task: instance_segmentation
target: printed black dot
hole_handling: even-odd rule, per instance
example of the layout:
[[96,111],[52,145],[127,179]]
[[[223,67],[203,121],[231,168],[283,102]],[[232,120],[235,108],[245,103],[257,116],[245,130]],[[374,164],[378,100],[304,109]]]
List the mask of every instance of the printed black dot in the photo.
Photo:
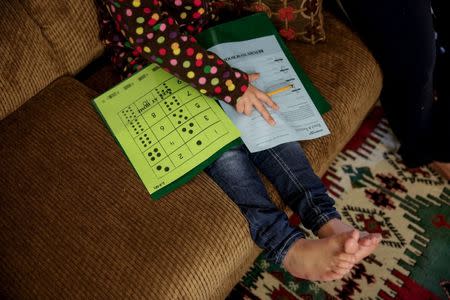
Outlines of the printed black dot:
[[182,118],[184,116],[180,115],[179,114],[179,118]]
[[155,157],[153,157],[152,156],[151,161],[155,161]]
[[162,167],[161,166],[157,166],[156,168],[158,171],[162,169]]
[[190,130],[188,131],[190,135],[191,134],[193,133],[193,130]]
[[176,117],[176,113],[175,114],[174,112],[173,117]]
[[154,148],[154,152],[158,152],[158,148]]
[[183,109],[178,110],[181,112],[183,112]]
[[165,167],[164,170],[165,171],[167,172],[171,169],[169,167]]
[[147,144],[144,143],[143,146],[146,147],[147,147]]
[[170,102],[170,105],[173,105],[173,102]]
[[195,125],[191,122],[190,124],[189,122],[189,126],[192,127]]
[[170,111],[173,109],[169,108],[167,109]]
[[186,128],[182,128],[182,131],[185,132],[186,132]]
[[150,152],[148,152],[148,156],[151,157],[152,155],[152,153]]
[[199,140],[195,143],[198,145],[201,145],[202,144],[201,140]]
[[185,116],[184,119],[187,120],[188,118],[189,117]]
[[139,140],[142,140],[142,137],[139,137]]
[[147,137],[147,134],[145,132],[144,136]]
[[164,104],[167,104],[167,101],[164,101]]
[[161,156],[161,153],[157,153],[156,156],[159,157]]
[[183,122],[179,121],[178,120],[178,124],[181,124]]

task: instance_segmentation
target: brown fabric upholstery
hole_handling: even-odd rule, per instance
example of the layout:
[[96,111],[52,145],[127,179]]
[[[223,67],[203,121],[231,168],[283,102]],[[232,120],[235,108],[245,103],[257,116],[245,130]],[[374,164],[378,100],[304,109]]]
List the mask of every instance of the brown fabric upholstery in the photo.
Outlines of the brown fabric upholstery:
[[41,35],[41,30],[28,15],[21,4],[17,1],[0,1],[0,101],[0,120],[1,120],[20,106],[46,86],[52,81],[61,75],[62,71],[56,63],[51,49],[45,38]]
[[74,75],[80,71],[103,52],[103,47],[98,37],[99,29],[94,0],[49,1],[38,0],[20,0],[29,14],[41,28],[43,36],[48,40],[55,53],[57,60],[66,73]]
[[108,298],[121,299],[125,298],[170,299],[180,298],[207,299],[214,295],[222,299],[256,256],[257,250],[249,236],[246,222],[236,207],[204,172],[189,183],[158,202],[151,202],[148,193],[89,103],[96,93],[70,78],[64,76],[0,123],[0,262],[0,294],[4,293],[9,298],[46,298],[63,299]]

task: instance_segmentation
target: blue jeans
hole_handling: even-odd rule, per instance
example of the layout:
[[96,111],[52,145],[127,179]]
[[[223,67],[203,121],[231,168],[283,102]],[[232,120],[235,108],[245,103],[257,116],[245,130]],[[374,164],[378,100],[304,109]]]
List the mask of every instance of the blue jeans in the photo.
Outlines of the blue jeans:
[[331,219],[341,217],[334,207],[334,200],[327,195],[325,187],[320,180],[314,173],[299,143],[292,141],[267,150],[254,153],[250,153],[244,145],[237,146],[226,152],[212,164],[205,169],[206,173],[214,180],[237,205],[249,223],[250,233],[256,244],[267,251],[267,258],[280,264],[291,245],[297,240],[304,237],[304,233],[298,228],[291,227],[288,222],[287,215],[276,207],[269,197],[264,185],[256,171],[256,167],[272,182],[277,189],[284,203],[300,216],[303,225],[315,233],[327,222]]

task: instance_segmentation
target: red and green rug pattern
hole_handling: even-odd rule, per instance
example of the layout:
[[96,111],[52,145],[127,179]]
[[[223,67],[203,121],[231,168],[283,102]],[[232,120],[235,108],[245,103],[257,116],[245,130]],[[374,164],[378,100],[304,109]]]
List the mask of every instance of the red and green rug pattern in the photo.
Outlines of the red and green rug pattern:
[[[429,299],[450,299],[450,185],[427,167],[411,170],[406,169],[401,160],[391,149],[395,143],[381,109],[377,107],[372,112],[357,133],[337,158],[322,179],[336,200],[336,205],[344,220],[360,230],[382,233],[383,239],[381,244],[374,253],[355,266],[349,274],[341,280],[330,282],[311,282],[295,278],[286,272],[281,266],[267,262],[262,254],[229,295],[229,299],[400,299],[408,300]],[[290,219],[295,226],[301,226],[297,216],[293,215]]]

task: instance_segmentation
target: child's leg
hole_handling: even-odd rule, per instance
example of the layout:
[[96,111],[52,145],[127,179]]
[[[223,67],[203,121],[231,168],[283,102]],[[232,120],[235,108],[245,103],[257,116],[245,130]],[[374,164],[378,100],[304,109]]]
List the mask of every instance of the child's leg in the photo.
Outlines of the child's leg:
[[290,207],[294,212],[298,213],[305,228],[310,229],[316,234],[322,226],[332,219],[340,219],[340,215],[336,210],[334,206],[334,200],[328,196],[326,189],[320,179],[313,171],[299,143],[295,142],[282,144],[268,150],[249,154],[252,161],[268,178],[276,187],[284,203]]
[[[249,154],[253,162],[271,181],[276,187],[279,192],[282,199],[293,211],[299,214],[302,222],[305,227],[311,230],[321,238],[325,238],[340,234],[354,230],[354,228],[340,220],[340,216],[334,206],[334,200],[328,196],[326,189],[320,179],[313,171],[303,151],[297,142],[283,144],[265,151]],[[377,246],[381,238],[378,234],[370,234],[363,232],[359,236],[355,257],[358,261],[370,254]]]
[[249,223],[250,233],[253,239],[258,246],[268,251],[267,255],[269,259],[273,260],[280,264],[286,252],[295,241],[305,236],[298,228],[290,227],[285,213],[277,208],[270,199],[262,182],[256,171],[255,167],[248,156],[244,146],[238,146],[226,152],[212,164],[204,170],[224,191],[237,205]]
[[278,263],[283,263],[289,272],[298,277],[313,280],[331,280],[341,278],[353,266],[355,247],[357,243],[356,232],[349,232],[318,240],[305,240],[302,232],[297,228],[293,228],[289,226],[286,214],[278,209],[271,201],[244,146],[240,146],[227,151],[217,160],[205,170],[221,187],[238,206],[248,221],[251,235],[256,244],[262,248],[268,250],[268,258]]

